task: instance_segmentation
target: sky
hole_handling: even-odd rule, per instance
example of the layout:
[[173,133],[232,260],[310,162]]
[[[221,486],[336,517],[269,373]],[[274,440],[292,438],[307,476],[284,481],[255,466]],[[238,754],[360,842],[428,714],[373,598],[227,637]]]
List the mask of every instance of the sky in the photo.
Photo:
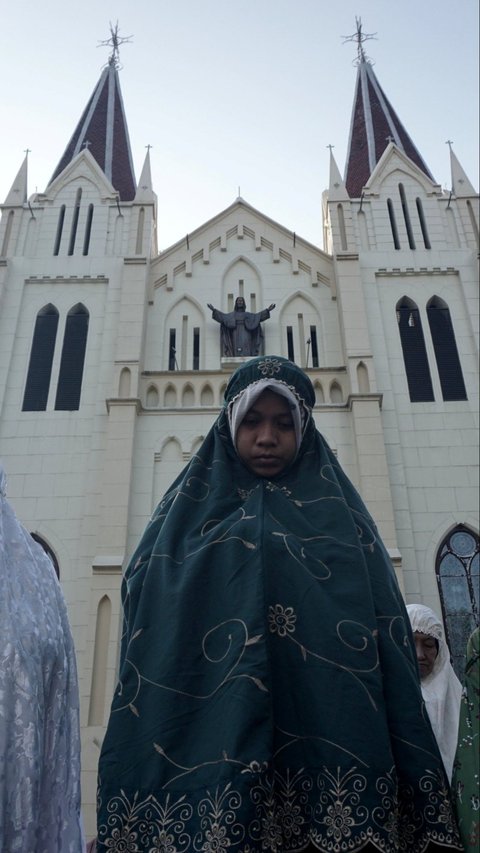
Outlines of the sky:
[[363,45],[384,91],[440,186],[451,189],[448,140],[474,186],[479,188],[479,79],[478,0],[240,0],[84,0],[75,6],[62,0],[18,0],[4,7],[0,32],[0,62],[2,84],[0,146],[0,200],[4,201],[23,159],[25,149],[29,149],[29,194],[44,191],[108,59],[109,49],[98,44],[109,37],[109,24],[118,22],[120,37],[132,37],[120,50],[120,78],[137,181],[149,144],[154,189],[158,197],[158,243],[162,251],[232,204],[239,194],[255,208],[312,243],[322,246],[321,196],[329,181],[329,144],[343,175],[347,150],[356,75],[356,46],[344,39],[355,32],[357,17],[361,18],[364,33],[376,35]]

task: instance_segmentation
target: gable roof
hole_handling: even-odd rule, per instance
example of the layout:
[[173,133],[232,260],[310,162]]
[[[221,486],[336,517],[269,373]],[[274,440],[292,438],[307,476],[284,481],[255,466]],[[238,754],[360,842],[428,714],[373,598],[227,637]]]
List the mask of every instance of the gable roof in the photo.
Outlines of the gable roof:
[[83,148],[88,148],[107,178],[119,194],[122,201],[130,201],[135,197],[136,185],[127,125],[121,92],[118,73],[115,63],[112,59],[103,71],[61,159],[50,180],[49,186]]
[[359,198],[381,156],[391,141],[412,160],[430,180],[434,179],[414,143],[402,124],[379,84],[371,64],[365,57],[359,60],[345,173],[345,184],[350,198]]

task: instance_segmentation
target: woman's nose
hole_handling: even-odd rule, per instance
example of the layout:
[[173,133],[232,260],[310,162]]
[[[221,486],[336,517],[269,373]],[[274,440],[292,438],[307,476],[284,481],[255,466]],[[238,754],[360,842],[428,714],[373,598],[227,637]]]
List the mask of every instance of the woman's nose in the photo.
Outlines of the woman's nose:
[[423,644],[419,642],[416,642],[416,652],[417,660],[421,660],[425,657],[424,653]]
[[271,445],[276,443],[276,433],[275,429],[273,425],[267,422],[260,425],[257,435],[257,443],[262,444],[267,444]]

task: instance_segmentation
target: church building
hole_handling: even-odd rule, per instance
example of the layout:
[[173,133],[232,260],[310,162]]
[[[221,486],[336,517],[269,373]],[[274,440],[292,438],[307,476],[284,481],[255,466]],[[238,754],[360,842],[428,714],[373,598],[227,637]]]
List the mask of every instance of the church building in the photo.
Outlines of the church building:
[[51,555],[66,599],[77,653],[81,703],[84,820],[88,839],[95,833],[96,764],[115,684],[121,629],[121,575],[158,500],[203,440],[219,411],[228,378],[245,356],[226,347],[216,315],[232,312],[238,296],[243,298],[247,311],[263,317],[257,343],[265,353],[285,356],[306,370],[316,391],[315,422],[371,511],[390,555],[406,602],[422,602],[442,614],[453,660],[460,675],[467,638],[479,619],[478,432],[478,196],[451,147],[451,190],[440,187],[380,85],[360,42],[346,167],[342,174],[330,150],[330,183],[323,195],[323,232],[314,246],[241,198],[159,254],[156,230],[157,199],[152,183],[149,150],[138,181],[134,172],[115,49],[44,191],[28,195],[26,156],[1,207],[0,242],[0,456],[7,475],[7,494],[21,522]]

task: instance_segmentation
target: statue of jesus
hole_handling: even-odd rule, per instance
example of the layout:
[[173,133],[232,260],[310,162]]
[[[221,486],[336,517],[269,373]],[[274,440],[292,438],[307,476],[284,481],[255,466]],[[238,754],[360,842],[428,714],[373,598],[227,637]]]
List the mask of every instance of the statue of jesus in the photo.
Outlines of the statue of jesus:
[[246,312],[246,304],[243,297],[237,297],[233,311],[228,313],[221,312],[210,304],[206,305],[212,312],[212,318],[221,324],[221,346],[222,356],[246,356],[250,357],[263,354],[263,334],[261,323],[270,317],[270,312],[276,307],[273,303],[266,309],[256,313]]

